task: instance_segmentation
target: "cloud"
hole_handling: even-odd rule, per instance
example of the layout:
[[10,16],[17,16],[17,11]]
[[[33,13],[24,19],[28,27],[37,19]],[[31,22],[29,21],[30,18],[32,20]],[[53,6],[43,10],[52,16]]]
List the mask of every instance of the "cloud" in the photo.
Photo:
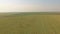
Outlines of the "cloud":
[[35,11],[43,9],[42,6],[38,5],[26,4],[20,4],[22,5],[14,4],[0,4],[0,12],[15,12],[15,11],[19,12],[17,11],[22,12],[31,11]]

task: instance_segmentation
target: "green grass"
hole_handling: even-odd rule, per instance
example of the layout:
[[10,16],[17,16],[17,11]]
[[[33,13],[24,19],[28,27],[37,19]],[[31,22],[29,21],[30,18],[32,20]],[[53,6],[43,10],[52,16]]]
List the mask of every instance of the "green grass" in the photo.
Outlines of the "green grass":
[[36,14],[34,15],[30,14],[32,15],[12,15],[11,17],[11,15],[7,17],[5,16],[6,17],[1,17],[0,20],[0,34],[60,34],[60,15],[39,15],[41,14],[37,15]]

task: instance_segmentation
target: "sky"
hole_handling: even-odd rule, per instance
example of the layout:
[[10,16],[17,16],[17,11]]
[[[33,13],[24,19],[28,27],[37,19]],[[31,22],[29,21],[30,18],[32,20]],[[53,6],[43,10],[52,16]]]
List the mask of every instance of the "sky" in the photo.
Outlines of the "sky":
[[38,12],[45,11],[43,12],[50,11],[57,11],[55,12],[60,11],[60,0],[0,0],[0,12]]

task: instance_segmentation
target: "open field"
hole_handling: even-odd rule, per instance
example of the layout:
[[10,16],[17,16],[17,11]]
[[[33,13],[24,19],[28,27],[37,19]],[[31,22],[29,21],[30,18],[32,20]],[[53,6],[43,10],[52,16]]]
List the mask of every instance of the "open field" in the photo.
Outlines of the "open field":
[[4,16],[0,17],[0,34],[60,34],[60,15],[53,15],[55,14],[49,15],[51,14],[45,15],[40,14],[36,15],[38,14],[33,15],[35,14],[24,15],[20,15],[16,14],[18,15],[14,14],[16,15],[12,15]]

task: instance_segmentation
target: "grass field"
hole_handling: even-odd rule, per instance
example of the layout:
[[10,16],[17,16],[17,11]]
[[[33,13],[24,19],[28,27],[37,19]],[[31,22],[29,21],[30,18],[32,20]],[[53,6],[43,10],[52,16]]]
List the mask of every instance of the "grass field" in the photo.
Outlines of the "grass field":
[[52,15],[54,14],[50,15],[39,15],[41,14],[37,15],[36,14],[34,15],[30,14],[32,15],[14,15],[10,16],[12,15],[8,16],[4,16],[0,17],[0,34],[60,34],[60,15]]

